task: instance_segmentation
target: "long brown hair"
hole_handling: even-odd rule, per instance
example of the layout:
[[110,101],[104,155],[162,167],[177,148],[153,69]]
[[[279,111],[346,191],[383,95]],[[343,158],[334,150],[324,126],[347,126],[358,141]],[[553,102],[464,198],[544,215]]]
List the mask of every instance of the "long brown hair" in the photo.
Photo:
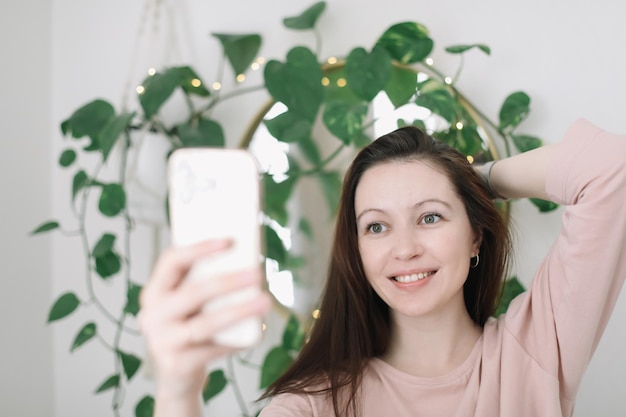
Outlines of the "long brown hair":
[[454,148],[429,136],[416,127],[404,127],[382,136],[360,151],[346,173],[339,205],[328,275],[320,306],[320,314],[311,331],[310,338],[291,367],[265,391],[261,399],[284,393],[316,394],[331,396],[335,415],[358,414],[358,393],[363,371],[369,359],[384,354],[388,347],[391,329],[389,308],[371,287],[365,275],[359,251],[354,202],[356,188],[364,172],[376,165],[393,161],[426,161],[447,176],[464,204],[471,225],[475,234],[482,237],[480,249],[481,259],[477,267],[470,269],[464,287],[464,297],[467,310],[472,320],[481,327],[494,312],[501,293],[502,280],[506,272],[511,242],[505,219],[491,200],[480,178],[464,155]]

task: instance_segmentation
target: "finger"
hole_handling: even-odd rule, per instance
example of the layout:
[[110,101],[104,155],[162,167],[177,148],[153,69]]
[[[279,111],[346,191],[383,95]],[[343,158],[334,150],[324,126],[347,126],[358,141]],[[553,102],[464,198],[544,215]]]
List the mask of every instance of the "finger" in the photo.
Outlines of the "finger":
[[212,278],[205,281],[184,282],[177,290],[165,303],[161,303],[160,309],[163,313],[171,318],[184,318],[197,313],[203,306],[211,301],[238,291],[255,287],[260,289],[262,283],[263,275],[259,269],[245,271]]
[[253,298],[243,303],[205,313],[198,314],[187,321],[187,333],[185,337],[189,338],[189,342],[193,344],[212,343],[213,339],[218,332],[243,320],[255,316],[260,316],[268,312],[271,306],[271,297],[265,292],[261,292]]
[[187,246],[170,248],[162,254],[156,264],[148,283],[142,292],[141,297],[141,301],[142,305],[150,298],[164,293],[176,287],[185,277],[194,263],[200,258],[216,254],[225,250],[233,244],[231,240],[224,239],[205,241],[198,244]]

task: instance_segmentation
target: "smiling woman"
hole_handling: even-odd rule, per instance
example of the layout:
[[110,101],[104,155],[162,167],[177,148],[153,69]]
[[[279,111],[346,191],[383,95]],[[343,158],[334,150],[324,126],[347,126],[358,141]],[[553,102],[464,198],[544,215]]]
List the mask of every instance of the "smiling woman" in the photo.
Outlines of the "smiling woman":
[[581,119],[568,130],[562,143],[541,148],[497,162],[491,171],[493,188],[504,197],[547,198],[567,206],[563,230],[535,276],[531,289],[517,298],[504,316],[492,317],[509,256],[510,240],[506,223],[491,200],[489,189],[461,152],[413,127],[401,128],[378,139],[360,151],[346,173],[338,215],[331,260],[321,304],[321,316],[314,325],[309,340],[292,366],[268,389],[264,397],[273,399],[260,415],[266,417],[307,416],[423,416],[442,415],[473,416],[571,416],[578,387],[626,277],[625,243],[626,217],[621,207],[626,199],[626,136],[611,135]]
[[[121,413],[126,391],[136,381],[144,362],[143,355],[127,340],[141,336],[136,326],[143,274],[133,271],[139,263],[131,248],[136,225],[147,225],[154,252],[145,258],[150,265],[163,244],[157,238],[166,227],[165,190],[154,175],[174,149],[189,147],[223,147],[238,141],[227,140],[218,109],[225,101],[249,97],[246,93],[263,91],[271,97],[269,106],[252,122],[254,127],[243,145],[259,156],[269,143],[279,152],[278,165],[275,159],[264,165],[265,204],[262,208],[266,240],[264,253],[271,292],[290,318],[278,324],[279,341],[265,352],[258,385],[263,390],[290,365],[306,339],[308,326],[313,322],[321,278],[325,273],[331,238],[330,224],[337,209],[342,176],[353,155],[380,135],[401,126],[415,125],[462,152],[464,161],[483,162],[511,152],[540,146],[541,140],[515,132],[530,110],[530,99],[523,91],[506,96],[496,122],[488,121],[455,86],[463,67],[463,55],[469,51],[490,54],[490,49],[482,44],[453,45],[445,48],[446,56],[461,64],[453,77],[438,70],[430,57],[435,43],[422,23],[406,21],[390,25],[372,45],[353,47],[345,57],[321,57],[319,43],[313,48],[299,45],[288,51],[283,59],[262,59],[258,56],[262,42],[261,35],[213,33],[213,40],[219,43],[217,80],[203,80],[200,72],[188,65],[148,68],[137,81],[135,102],[116,107],[105,99],[95,98],[70,113],[59,126],[65,138],[58,163],[68,174],[68,202],[74,214],[69,221],[49,220],[36,227],[33,233],[74,230],[80,244],[84,283],[57,296],[50,309],[48,322],[56,322],[83,312],[87,318],[70,341],[72,352],[94,342],[111,357],[111,370],[97,375],[96,395],[111,395],[113,414]],[[213,369],[201,382],[205,403],[228,388],[234,389],[242,415],[255,415],[244,402],[232,369]],[[318,1],[299,15],[282,20],[287,29],[317,31],[316,25],[327,4]],[[149,414],[155,400],[148,392],[135,402],[136,415]],[[240,86],[248,73],[263,68],[263,82],[256,86]],[[159,16],[165,2],[149,2],[144,17]],[[231,68],[236,89],[229,91],[223,76],[227,66]],[[146,161],[149,181],[138,176]],[[191,341],[189,329],[176,330]],[[101,288],[110,288],[111,304]],[[268,142],[261,141],[261,130],[267,133]],[[240,112],[226,111],[235,118]],[[488,138],[501,139],[497,145]],[[145,209],[135,203],[147,202]]]

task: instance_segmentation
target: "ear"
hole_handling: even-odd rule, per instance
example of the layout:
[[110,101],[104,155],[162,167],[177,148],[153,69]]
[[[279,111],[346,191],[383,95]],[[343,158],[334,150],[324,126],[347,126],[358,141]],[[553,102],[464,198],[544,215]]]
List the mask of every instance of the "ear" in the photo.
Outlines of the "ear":
[[474,257],[479,254],[480,250],[480,247],[482,243],[482,237],[483,239],[482,231],[478,231],[480,232],[475,232],[475,237],[472,244],[472,257]]

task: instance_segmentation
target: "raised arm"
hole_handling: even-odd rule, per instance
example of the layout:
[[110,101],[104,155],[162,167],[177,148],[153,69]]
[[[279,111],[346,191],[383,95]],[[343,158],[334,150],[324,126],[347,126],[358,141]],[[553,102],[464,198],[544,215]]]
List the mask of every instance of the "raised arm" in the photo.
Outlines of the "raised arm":
[[552,160],[553,156],[557,151],[560,145],[558,144],[552,144],[539,148],[501,160],[494,164],[490,171],[490,182],[493,189],[501,196],[507,198],[533,198],[550,199],[545,190],[546,177],[549,165]]
[[494,190],[507,198],[528,197],[544,198],[565,206],[561,230],[557,239],[537,271],[529,291],[512,302],[504,319],[505,329],[546,372],[559,379],[562,399],[573,399],[583,374],[606,326],[626,276],[626,148],[626,136],[608,133],[584,120],[578,120],[567,132],[561,144],[548,146],[497,162],[492,168],[490,180]]

